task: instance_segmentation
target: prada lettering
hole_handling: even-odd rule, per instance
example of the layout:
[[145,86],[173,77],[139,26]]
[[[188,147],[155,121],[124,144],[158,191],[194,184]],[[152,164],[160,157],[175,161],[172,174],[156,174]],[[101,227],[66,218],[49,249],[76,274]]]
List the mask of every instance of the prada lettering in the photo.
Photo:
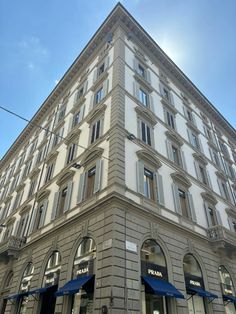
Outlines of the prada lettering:
[[89,269],[88,271],[88,267],[82,269],[79,269],[77,272],[78,276],[79,275],[83,274],[88,273]]
[[159,271],[154,270],[150,269],[148,269],[148,274],[159,277],[163,277],[162,273]]
[[194,281],[195,280],[190,280],[190,284],[196,286],[201,287],[201,286],[200,282]]

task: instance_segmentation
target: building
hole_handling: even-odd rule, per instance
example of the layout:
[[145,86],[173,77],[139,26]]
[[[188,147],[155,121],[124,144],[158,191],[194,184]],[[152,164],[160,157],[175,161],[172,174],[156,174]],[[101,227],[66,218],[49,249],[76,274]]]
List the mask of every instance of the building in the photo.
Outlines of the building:
[[178,314],[187,313],[235,313],[236,290],[236,131],[150,37],[121,4],[117,5],[110,14],[23,131],[15,141],[1,161],[0,196],[0,277],[1,313],[144,313]]

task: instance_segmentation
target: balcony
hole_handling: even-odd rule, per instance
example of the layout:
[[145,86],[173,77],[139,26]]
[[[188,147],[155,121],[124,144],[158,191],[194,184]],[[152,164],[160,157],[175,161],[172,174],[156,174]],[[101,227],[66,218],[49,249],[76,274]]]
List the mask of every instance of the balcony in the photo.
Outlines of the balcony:
[[229,230],[222,226],[218,225],[212,227],[207,229],[207,235],[210,241],[213,245],[213,249],[219,252],[220,251],[225,251],[230,254],[236,254],[236,233]]
[[12,258],[16,258],[18,257],[18,253],[21,248],[25,242],[25,238],[22,238],[14,236],[10,236],[9,238],[0,243],[0,261],[7,261]]

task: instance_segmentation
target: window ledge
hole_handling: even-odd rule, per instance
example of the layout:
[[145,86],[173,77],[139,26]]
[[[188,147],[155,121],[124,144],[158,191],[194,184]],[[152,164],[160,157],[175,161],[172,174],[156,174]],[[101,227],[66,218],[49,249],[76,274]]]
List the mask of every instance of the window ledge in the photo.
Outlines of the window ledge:
[[99,76],[96,80],[91,88],[91,89],[94,93],[96,90],[103,81],[107,78],[109,74],[107,70],[107,69],[100,75]]
[[178,112],[175,107],[174,105],[169,102],[164,98],[162,96],[161,101],[161,103],[165,106],[169,108],[169,110],[170,110],[175,114],[179,113]]
[[136,72],[135,71],[134,78],[135,80],[142,84],[149,93],[153,92],[154,90],[150,83],[151,82],[146,81],[148,80],[146,79],[140,75]]

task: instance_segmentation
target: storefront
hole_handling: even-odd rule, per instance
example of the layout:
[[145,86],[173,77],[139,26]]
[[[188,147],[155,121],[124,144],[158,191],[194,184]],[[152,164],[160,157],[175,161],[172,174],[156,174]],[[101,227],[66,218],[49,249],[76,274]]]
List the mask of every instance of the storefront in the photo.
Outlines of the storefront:
[[141,250],[141,278],[142,284],[141,288],[142,302],[142,314],[172,314],[171,305],[169,301],[170,298],[184,298],[183,294],[174,287],[168,280],[168,273],[165,256],[160,246],[152,239],[147,239],[143,244]]
[[213,301],[218,296],[214,294],[205,290],[204,282],[201,269],[198,262],[193,255],[187,254],[184,258],[183,265],[185,281],[186,288],[187,294],[188,309],[190,314],[194,313],[195,314],[203,314],[207,313],[207,304]]
[[80,313],[87,314],[93,314],[94,290],[95,271],[96,251],[96,246],[94,240],[91,238],[84,238],[77,249],[73,264],[73,269],[72,280],[69,281],[55,293],[57,297],[64,296],[68,298],[69,309],[67,313],[80,314]]
[[231,277],[229,273],[226,268],[222,265],[219,268],[219,274],[221,286],[222,295],[226,314],[236,314],[236,306],[235,308],[236,300],[236,296],[235,291]]

